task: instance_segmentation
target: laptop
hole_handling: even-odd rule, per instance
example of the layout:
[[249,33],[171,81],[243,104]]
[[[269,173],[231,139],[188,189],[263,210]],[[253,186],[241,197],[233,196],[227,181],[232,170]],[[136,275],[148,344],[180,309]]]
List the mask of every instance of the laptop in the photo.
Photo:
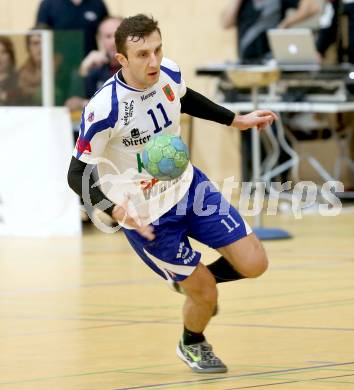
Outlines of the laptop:
[[319,70],[321,67],[318,61],[313,34],[310,29],[269,29],[267,33],[270,46],[273,56],[281,70],[290,71],[306,71]]

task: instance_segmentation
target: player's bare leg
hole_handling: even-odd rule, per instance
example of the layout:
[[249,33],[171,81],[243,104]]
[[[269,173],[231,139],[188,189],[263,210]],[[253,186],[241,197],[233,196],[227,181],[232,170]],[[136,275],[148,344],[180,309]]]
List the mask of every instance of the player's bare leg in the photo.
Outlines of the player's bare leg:
[[254,278],[263,274],[266,270],[268,266],[268,261],[267,256],[262,244],[253,232],[247,236],[228,245],[217,249],[217,250],[232,266],[241,276],[248,278]]
[[215,279],[209,270],[200,262],[191,275],[185,280],[180,283],[186,295],[186,299],[183,310],[184,325],[185,327],[183,336],[177,347],[177,355],[196,372],[203,373],[227,372],[227,367],[214,354],[211,346],[205,339],[203,332],[214,312],[217,302],[217,292]]
[[201,333],[203,332],[213,313],[217,302],[217,292],[215,280],[213,276],[207,268],[200,262],[191,275],[185,280],[180,283],[187,297],[183,308],[184,324],[191,332]]

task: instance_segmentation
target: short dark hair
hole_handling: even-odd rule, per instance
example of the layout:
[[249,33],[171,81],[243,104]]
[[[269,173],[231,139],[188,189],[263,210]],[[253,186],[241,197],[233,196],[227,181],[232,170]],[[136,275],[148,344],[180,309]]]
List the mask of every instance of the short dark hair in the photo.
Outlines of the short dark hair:
[[117,52],[123,54],[127,56],[126,46],[127,38],[131,37],[138,41],[143,38],[148,36],[155,31],[158,31],[161,37],[161,32],[158,26],[158,22],[151,17],[149,17],[143,14],[138,14],[131,17],[124,18],[122,22],[116,31],[115,36],[115,41]]

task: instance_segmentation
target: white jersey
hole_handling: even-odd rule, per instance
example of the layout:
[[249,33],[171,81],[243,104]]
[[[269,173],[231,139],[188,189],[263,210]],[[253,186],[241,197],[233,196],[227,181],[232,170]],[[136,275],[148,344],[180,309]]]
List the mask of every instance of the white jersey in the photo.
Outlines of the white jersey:
[[145,145],[154,135],[165,133],[180,135],[180,99],[186,92],[186,86],[178,66],[171,60],[165,58],[162,60],[159,81],[146,90],[140,90],[129,86],[120,80],[117,73],[102,86],[86,106],[82,115],[80,135],[73,154],[78,159],[86,163],[98,166],[100,186],[105,195],[115,203],[120,204],[129,197],[128,211],[132,216],[136,217],[144,224],[149,224],[171,209],[186,193],[191,183],[193,176],[193,168],[190,162],[185,172],[178,179],[160,182],[152,177],[144,168],[142,161],[142,152]]

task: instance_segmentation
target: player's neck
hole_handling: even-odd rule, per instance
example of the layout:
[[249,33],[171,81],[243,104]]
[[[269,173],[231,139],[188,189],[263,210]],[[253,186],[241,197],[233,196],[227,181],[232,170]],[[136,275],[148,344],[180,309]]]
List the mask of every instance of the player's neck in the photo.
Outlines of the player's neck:
[[132,77],[131,76],[123,67],[121,70],[121,74],[124,80],[125,84],[136,89],[143,90],[145,90],[149,88],[149,86],[143,85],[140,83],[139,83]]

